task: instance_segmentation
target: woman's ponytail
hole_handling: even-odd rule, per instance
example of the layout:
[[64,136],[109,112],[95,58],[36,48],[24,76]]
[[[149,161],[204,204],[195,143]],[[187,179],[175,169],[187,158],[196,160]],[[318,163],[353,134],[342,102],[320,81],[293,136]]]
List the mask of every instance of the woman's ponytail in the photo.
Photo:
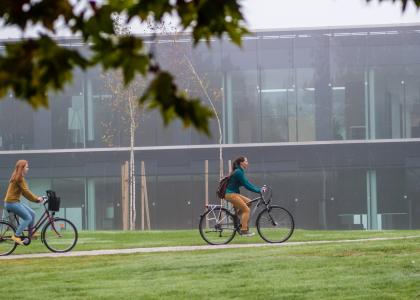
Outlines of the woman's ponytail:
[[236,169],[240,167],[240,163],[245,161],[245,157],[241,156],[237,158],[233,161],[232,166],[232,172],[236,170]]

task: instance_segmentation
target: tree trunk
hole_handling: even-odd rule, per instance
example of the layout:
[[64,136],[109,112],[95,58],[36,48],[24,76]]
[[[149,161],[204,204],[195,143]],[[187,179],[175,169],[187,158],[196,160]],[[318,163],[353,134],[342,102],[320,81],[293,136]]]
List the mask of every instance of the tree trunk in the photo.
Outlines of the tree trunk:
[[[131,133],[130,142],[130,230],[135,230],[136,222],[136,189],[135,170],[135,166],[134,145],[134,135],[135,134]],[[133,128],[131,128],[132,133],[133,132]]]
[[190,59],[184,54],[184,57],[188,64],[192,72],[198,81],[205,95],[209,102],[214,113],[216,117],[218,126],[219,134],[219,178],[222,178],[224,174],[223,169],[223,147],[222,149],[223,138],[221,124],[219,116],[213,102],[206,89],[201,78],[196,71],[196,70]]
[[131,104],[131,99],[128,99],[129,103],[130,117],[130,230],[135,230],[136,224],[136,196],[135,189],[136,191],[135,170],[135,158],[134,154],[135,134],[135,125],[134,108],[132,102]]

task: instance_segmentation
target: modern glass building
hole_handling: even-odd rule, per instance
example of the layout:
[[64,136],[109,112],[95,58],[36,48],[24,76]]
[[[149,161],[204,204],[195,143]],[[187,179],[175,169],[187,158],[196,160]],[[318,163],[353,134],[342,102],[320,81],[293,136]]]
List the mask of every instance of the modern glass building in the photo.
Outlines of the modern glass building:
[[[321,229],[420,229],[420,25],[392,26],[260,31],[244,38],[242,48],[235,47],[228,39],[211,41],[209,50],[204,44],[192,49],[188,36],[163,36],[149,43],[162,64],[174,72],[180,87],[208,103],[202,85],[214,103],[221,120],[226,173],[229,160],[241,155],[247,156],[250,162],[249,177],[257,185],[268,184],[273,188],[275,202],[289,209],[294,216],[298,228]],[[28,179],[31,189],[40,194],[51,187],[62,197],[62,214],[73,220],[81,230],[123,229],[121,165],[129,158],[129,140],[123,111],[113,106],[115,96],[104,83],[104,76],[98,68],[85,73],[76,72],[73,84],[60,94],[50,96],[50,109],[34,111],[27,105],[11,97],[0,101],[0,195],[6,194],[7,182],[16,160],[28,159],[31,167]],[[211,122],[213,137],[203,136],[177,122],[165,128],[157,111],[148,111],[141,116],[136,134],[135,150],[137,171],[137,224],[141,223],[140,204],[140,162],[144,161],[152,229],[195,228],[204,206],[205,192],[205,160],[209,166],[209,202],[217,202],[215,193],[219,172],[218,129],[216,119]],[[70,47],[84,47],[76,38],[60,41]],[[192,62],[198,78],[191,69],[187,60]]]

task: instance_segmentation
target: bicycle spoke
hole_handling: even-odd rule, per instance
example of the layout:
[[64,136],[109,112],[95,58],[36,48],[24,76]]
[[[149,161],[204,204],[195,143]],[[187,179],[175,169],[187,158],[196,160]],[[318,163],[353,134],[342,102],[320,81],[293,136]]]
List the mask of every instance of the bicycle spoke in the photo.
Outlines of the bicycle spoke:
[[59,218],[55,218],[52,222],[48,223],[44,228],[42,232],[43,239],[47,248],[54,252],[65,252],[70,251],[74,247],[76,243],[78,238],[78,234],[76,229],[74,225],[69,221],[65,219]]
[[272,206],[270,210],[266,210],[262,211],[258,217],[257,222],[257,229],[261,237],[268,242],[273,243],[278,243],[283,242],[290,238],[293,232],[294,228],[294,223],[293,219],[291,215],[288,211],[283,208],[276,206]]
[[226,210],[222,208],[216,208],[210,210],[204,214],[200,220],[199,230],[202,237],[207,243],[216,245],[219,244],[225,244],[232,240],[236,233],[236,229],[234,220],[232,215]]
[[7,255],[13,252],[16,247],[16,244],[11,238],[14,233],[14,229],[11,226],[11,225],[6,222],[0,222],[0,256]]

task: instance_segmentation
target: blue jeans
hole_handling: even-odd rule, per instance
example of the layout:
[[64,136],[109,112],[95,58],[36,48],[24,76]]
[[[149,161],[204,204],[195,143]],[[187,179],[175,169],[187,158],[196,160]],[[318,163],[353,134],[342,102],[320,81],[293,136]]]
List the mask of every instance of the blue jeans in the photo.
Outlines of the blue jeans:
[[28,227],[30,231],[32,229],[35,217],[35,212],[28,206],[27,205],[20,202],[8,203],[10,202],[5,202],[5,206],[4,207],[9,211],[19,216],[21,220],[20,219],[20,224],[17,229],[16,232],[16,236],[21,236],[24,229]]

